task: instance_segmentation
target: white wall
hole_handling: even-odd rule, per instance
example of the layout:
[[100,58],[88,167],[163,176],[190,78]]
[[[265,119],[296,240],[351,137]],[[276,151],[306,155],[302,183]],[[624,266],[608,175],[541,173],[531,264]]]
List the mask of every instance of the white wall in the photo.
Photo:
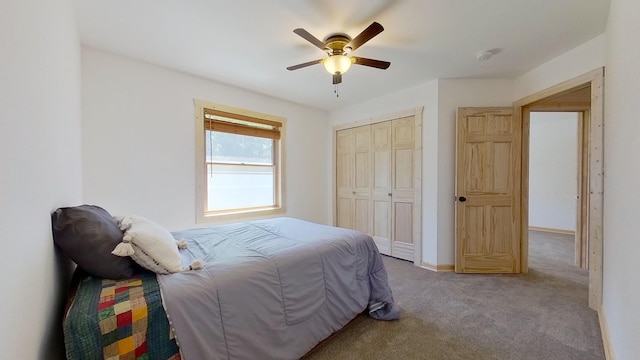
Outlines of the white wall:
[[576,231],[577,193],[577,171],[578,167],[577,150],[578,113],[570,112],[532,112],[530,119],[529,181],[529,226],[571,231]]
[[605,60],[605,35],[603,34],[590,40],[579,46],[559,56],[516,78],[514,82],[513,100],[518,100],[527,96],[556,85],[562,82],[579,76],[597,68],[604,66]]
[[640,305],[640,274],[638,270],[640,263],[640,234],[638,227],[640,216],[638,209],[640,202],[640,194],[637,190],[640,180],[640,168],[637,163],[640,150],[640,40],[640,22],[637,17],[640,12],[640,3],[636,0],[612,0],[607,31],[607,52],[605,78],[605,132],[604,164],[605,168],[604,189],[604,261],[603,266],[604,284],[602,313],[607,321],[614,358],[618,360],[635,359],[640,353]]
[[195,227],[195,124],[194,98],[259,112],[286,117],[285,167],[286,201],[287,215],[322,223],[329,223],[326,194],[331,192],[327,174],[329,141],[326,113],[247,91],[90,48],[82,47],[83,173],[85,202],[101,205],[113,214],[138,214],[149,218],[173,230]]
[[68,266],[55,253],[51,232],[50,213],[60,206],[75,205],[81,201],[80,102],[79,48],[71,0],[45,1],[23,0],[19,1],[1,1],[0,6],[0,162],[2,166],[0,173],[0,227],[2,231],[0,258],[0,280],[3,290],[0,299],[0,347],[3,359],[55,359],[61,355],[61,317],[69,270]]
[[454,263],[454,189],[455,117],[457,107],[466,106],[510,106],[512,93],[511,80],[451,80],[432,81],[419,86],[353,105],[345,109],[337,110],[330,114],[331,125],[349,123],[417,107],[424,106],[423,119],[422,142],[423,146],[422,197],[423,204],[422,243],[422,261],[432,265],[449,265]]

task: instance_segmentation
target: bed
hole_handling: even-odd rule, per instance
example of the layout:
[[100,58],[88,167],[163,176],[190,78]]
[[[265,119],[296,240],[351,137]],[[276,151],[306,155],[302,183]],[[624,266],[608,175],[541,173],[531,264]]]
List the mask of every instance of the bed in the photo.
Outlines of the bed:
[[158,274],[145,270],[137,270],[132,276],[115,280],[85,274],[79,276],[77,291],[67,310],[63,326],[68,359],[295,359],[299,359],[321,342],[363,312],[378,320],[398,320],[399,310],[394,301],[383,262],[372,238],[357,231],[317,224],[294,218],[276,218],[186,230],[170,234],[183,243],[179,251],[181,264],[199,264],[174,273]]

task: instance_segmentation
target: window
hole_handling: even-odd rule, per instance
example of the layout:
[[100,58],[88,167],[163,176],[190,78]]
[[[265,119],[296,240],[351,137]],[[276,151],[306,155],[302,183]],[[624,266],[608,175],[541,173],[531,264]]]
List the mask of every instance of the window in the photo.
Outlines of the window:
[[283,211],[282,174],[284,118],[237,109],[196,100],[197,137],[196,142],[198,223],[222,217],[244,218]]

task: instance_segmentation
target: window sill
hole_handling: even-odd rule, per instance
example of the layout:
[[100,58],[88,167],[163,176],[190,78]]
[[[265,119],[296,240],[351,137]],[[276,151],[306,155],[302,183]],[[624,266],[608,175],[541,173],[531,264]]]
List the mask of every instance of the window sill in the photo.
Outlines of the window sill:
[[252,210],[243,210],[232,212],[224,212],[212,214],[199,214],[196,220],[196,224],[217,223],[223,223],[254,220],[268,216],[275,215],[280,215],[286,213],[284,207],[274,207],[270,208],[264,208]]

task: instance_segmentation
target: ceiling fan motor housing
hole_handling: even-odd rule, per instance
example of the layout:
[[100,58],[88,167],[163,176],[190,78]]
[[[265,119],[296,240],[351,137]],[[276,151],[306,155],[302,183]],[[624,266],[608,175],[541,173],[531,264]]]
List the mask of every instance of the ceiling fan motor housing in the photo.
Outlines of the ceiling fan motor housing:
[[351,48],[345,46],[351,42],[351,37],[344,34],[334,34],[329,36],[325,40],[326,47],[325,50],[331,55],[341,55],[348,54],[351,50]]

